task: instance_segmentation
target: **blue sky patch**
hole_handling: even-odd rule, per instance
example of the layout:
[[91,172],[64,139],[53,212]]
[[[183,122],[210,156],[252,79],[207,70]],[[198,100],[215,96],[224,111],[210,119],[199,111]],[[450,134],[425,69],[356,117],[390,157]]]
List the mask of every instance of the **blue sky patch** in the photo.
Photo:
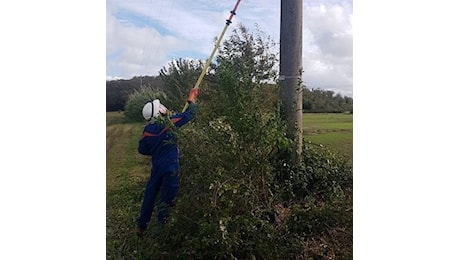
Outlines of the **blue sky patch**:
[[131,12],[127,10],[121,10],[114,14],[117,20],[121,21],[122,24],[132,25],[138,28],[153,28],[158,31],[161,35],[174,35],[171,31],[166,28],[162,26],[161,21],[157,20],[156,20],[152,17],[148,17],[137,14],[138,13]]

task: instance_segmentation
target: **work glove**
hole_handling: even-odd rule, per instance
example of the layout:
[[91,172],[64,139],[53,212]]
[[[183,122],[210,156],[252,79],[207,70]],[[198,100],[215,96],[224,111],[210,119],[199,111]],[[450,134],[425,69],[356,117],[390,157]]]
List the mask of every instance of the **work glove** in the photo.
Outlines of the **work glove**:
[[198,95],[199,89],[197,88],[192,88],[190,91],[189,96],[187,100],[189,102],[195,103],[196,96]]

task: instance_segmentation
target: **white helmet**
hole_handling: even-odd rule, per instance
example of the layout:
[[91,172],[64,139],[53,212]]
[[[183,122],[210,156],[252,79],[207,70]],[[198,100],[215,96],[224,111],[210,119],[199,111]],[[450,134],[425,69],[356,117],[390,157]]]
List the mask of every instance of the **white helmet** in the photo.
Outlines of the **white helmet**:
[[167,111],[167,109],[164,105],[160,103],[159,99],[155,99],[155,100],[149,102],[144,105],[142,112],[143,116],[146,120],[150,120],[159,116],[160,114],[165,115]]

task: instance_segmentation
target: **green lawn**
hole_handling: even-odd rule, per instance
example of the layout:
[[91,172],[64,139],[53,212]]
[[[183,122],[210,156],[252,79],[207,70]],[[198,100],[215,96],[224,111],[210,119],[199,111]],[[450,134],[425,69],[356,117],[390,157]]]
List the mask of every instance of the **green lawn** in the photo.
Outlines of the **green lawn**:
[[141,123],[119,123],[124,121],[122,113],[114,112],[107,112],[106,141],[106,244],[106,253],[107,259],[142,259],[138,252],[138,240],[134,233],[136,226],[135,218],[136,218],[139,210],[142,197],[142,191],[149,176],[150,164],[150,159],[137,153],[137,142],[142,132],[143,126]]
[[353,153],[353,114],[325,113],[303,113],[303,133],[305,142],[311,142],[311,143],[324,146],[339,156],[343,156],[352,163]]
[[106,126],[123,123],[125,122],[125,118],[124,117],[123,112],[106,112]]

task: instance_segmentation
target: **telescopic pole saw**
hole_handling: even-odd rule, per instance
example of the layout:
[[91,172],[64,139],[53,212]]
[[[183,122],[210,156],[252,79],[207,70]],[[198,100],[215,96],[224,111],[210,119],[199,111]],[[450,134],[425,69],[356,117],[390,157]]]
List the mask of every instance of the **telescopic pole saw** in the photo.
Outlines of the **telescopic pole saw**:
[[[214,55],[217,50],[224,35],[228,27],[231,23],[231,21],[234,15],[236,15],[236,10],[241,0],[237,0],[237,1],[232,11],[230,11],[231,15],[229,17],[226,21],[226,24],[217,41],[214,48],[203,69],[198,79],[193,88],[194,88],[198,89],[201,82],[204,77]],[[182,112],[186,110],[188,106],[188,102],[186,102]]]

